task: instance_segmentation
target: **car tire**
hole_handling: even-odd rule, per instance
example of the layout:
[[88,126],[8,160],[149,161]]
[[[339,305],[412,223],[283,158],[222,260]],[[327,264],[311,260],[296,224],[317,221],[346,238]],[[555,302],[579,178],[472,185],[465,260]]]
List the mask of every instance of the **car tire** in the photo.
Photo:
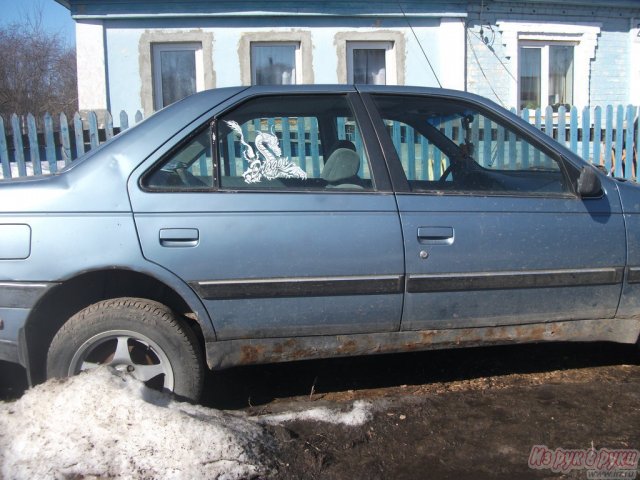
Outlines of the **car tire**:
[[127,371],[150,387],[160,390],[171,391],[180,398],[197,401],[202,390],[204,367],[201,350],[196,337],[190,328],[182,323],[171,309],[158,302],[135,298],[119,298],[98,302],[82,310],[70,318],[55,335],[49,348],[47,359],[47,377],[67,377],[98,366],[107,364],[121,371]]

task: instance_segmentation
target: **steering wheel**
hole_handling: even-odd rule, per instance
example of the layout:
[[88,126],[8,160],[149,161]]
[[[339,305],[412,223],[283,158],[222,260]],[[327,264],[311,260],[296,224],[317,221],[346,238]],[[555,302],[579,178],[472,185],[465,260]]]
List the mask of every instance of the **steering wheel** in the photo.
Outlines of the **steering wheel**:
[[188,170],[189,166],[182,162],[178,162],[173,170],[177,175],[184,186],[189,186],[196,187],[207,186],[206,183],[201,180],[194,175]]

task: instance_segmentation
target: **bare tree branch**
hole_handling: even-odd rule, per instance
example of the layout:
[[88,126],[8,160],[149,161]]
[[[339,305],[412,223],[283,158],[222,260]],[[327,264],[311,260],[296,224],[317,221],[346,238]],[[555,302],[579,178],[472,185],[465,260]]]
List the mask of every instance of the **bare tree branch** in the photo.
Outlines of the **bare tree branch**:
[[0,114],[7,119],[13,112],[22,115],[32,113],[39,118],[47,111],[53,114],[64,112],[69,115],[77,110],[77,78],[75,58],[75,49],[67,47],[59,34],[46,32],[43,27],[42,14],[42,3],[38,3],[31,11],[23,12],[22,21],[0,26]]

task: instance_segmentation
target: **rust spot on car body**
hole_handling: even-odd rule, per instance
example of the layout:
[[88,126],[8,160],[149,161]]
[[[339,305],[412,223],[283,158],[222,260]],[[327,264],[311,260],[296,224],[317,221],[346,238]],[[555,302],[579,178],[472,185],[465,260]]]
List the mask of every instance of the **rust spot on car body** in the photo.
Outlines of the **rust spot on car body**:
[[640,319],[597,319],[593,320],[566,321],[532,324],[454,329],[388,332],[365,334],[319,336],[270,339],[233,340],[217,342],[207,345],[208,362],[211,368],[217,369],[240,365],[375,354],[475,346],[554,341],[612,341],[622,343],[634,343],[640,334]]
[[256,345],[245,345],[241,347],[241,364],[249,364],[260,363],[260,359],[264,356],[265,346]]
[[354,340],[350,339],[340,344],[338,351],[342,354],[348,355],[349,354],[356,352],[358,348],[358,343]]

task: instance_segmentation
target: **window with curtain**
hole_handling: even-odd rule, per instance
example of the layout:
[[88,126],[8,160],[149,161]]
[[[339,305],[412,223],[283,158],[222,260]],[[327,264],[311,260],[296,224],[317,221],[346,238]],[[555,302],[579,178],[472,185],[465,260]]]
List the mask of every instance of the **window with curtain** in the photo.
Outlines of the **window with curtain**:
[[538,42],[520,44],[519,52],[519,108],[544,108],[548,105],[552,106],[555,112],[562,105],[567,107],[573,105],[574,65],[574,45],[542,44]]
[[252,85],[284,85],[297,83],[299,43],[257,43],[255,42],[251,44],[251,63]]
[[154,96],[154,108],[158,110],[185,97],[203,89],[202,66],[202,48],[200,44],[192,43],[168,43],[164,44],[154,44],[152,49]]
[[348,83],[385,85],[386,84],[393,84],[389,77],[390,73],[389,68],[393,67],[392,62],[387,61],[393,46],[393,42],[381,41],[383,42],[347,42],[347,55]]

